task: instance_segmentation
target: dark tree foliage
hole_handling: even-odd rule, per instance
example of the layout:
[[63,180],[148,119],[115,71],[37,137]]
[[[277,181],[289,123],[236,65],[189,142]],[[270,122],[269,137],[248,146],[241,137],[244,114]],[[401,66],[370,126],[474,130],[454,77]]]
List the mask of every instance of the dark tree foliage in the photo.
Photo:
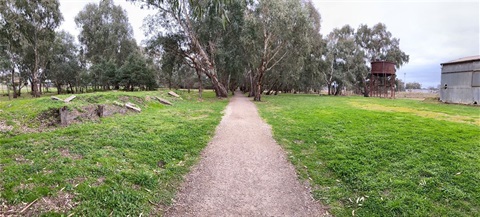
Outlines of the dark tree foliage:
[[150,68],[147,65],[146,59],[141,55],[133,53],[127,57],[125,64],[119,69],[120,75],[119,79],[119,83],[127,90],[133,91],[136,86],[141,90],[154,90],[157,86],[155,79],[154,71]]
[[47,78],[50,79],[57,88],[57,93],[60,94],[65,92],[69,92],[71,93],[79,91],[73,89],[78,87],[80,78],[79,76],[81,71],[80,65],[80,61],[78,57],[78,53],[77,46],[74,41],[74,37],[67,32],[61,31],[56,34],[55,40],[52,46],[51,57],[47,65],[47,69],[46,74]]

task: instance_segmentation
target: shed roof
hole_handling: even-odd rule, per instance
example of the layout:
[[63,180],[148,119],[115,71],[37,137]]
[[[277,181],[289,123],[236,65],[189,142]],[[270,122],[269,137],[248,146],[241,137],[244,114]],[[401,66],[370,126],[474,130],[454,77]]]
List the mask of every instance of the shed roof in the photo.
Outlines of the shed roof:
[[471,62],[475,61],[480,60],[480,55],[476,55],[478,56],[473,56],[465,57],[450,61],[449,62],[441,63],[441,65],[445,65],[461,63],[466,62]]

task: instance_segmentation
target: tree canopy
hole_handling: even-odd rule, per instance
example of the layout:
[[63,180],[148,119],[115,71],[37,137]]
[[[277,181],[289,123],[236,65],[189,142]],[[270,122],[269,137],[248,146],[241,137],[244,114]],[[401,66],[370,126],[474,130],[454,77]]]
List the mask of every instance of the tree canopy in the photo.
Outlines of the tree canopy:
[[15,94],[20,94],[19,89],[28,83],[32,83],[32,94],[39,96],[42,84],[51,81],[59,93],[107,89],[144,90],[162,86],[170,88],[198,88],[201,96],[202,88],[213,88],[218,97],[227,97],[228,93],[239,88],[259,101],[262,94],[276,94],[280,92],[318,92],[326,88],[328,94],[337,95],[349,91],[368,96],[370,61],[394,61],[397,69],[409,62],[409,56],[400,49],[400,39],[393,37],[383,22],[370,27],[362,23],[357,29],[348,25],[337,28],[325,35],[320,34],[322,17],[310,0],[267,0],[249,1],[207,0],[203,1],[183,0],[127,0],[158,11],[144,20],[148,37],[142,47],[137,45],[126,11],[110,0],[87,4],[75,17],[75,22],[80,31],[77,44],[74,36],[62,31],[54,32],[62,20],[58,0],[25,1],[5,0],[0,3],[0,36],[1,50],[0,69],[3,80],[8,77]]
[[[42,74],[45,70],[46,64],[48,60],[48,55],[45,55],[50,49],[55,36],[54,31],[63,19],[62,15],[59,9],[59,2],[56,0],[41,0],[37,1],[17,0],[5,0],[0,2],[0,17],[2,25],[1,33],[10,45],[9,50],[12,61],[17,63],[23,61],[24,66],[31,72],[32,94],[36,97],[40,97],[40,91],[39,87]],[[15,68],[12,68],[12,76],[14,73]],[[13,56],[18,57],[13,61]]]

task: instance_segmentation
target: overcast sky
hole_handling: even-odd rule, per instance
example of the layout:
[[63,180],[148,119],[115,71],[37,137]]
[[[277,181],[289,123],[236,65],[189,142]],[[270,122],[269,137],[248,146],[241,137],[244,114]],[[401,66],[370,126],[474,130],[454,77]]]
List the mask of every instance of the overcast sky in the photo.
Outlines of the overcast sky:
[[[393,36],[400,39],[400,48],[410,56],[410,62],[402,67],[396,74],[399,78],[408,82],[420,82],[422,87],[437,86],[440,82],[441,63],[467,56],[480,55],[480,0],[438,0],[434,1],[396,0],[313,0],[322,17],[321,34],[326,35],[334,29],[347,24],[355,28],[362,24],[366,24],[370,27],[379,22],[386,24],[387,30],[391,32]],[[99,2],[99,0],[60,0],[62,13],[64,18],[61,28],[76,36],[79,32],[74,23],[74,18],[85,5],[90,2]],[[115,4],[120,4],[127,12],[134,31],[134,35],[139,44],[144,38],[142,27],[143,17],[154,12],[140,9],[140,7],[124,0],[114,0]]]

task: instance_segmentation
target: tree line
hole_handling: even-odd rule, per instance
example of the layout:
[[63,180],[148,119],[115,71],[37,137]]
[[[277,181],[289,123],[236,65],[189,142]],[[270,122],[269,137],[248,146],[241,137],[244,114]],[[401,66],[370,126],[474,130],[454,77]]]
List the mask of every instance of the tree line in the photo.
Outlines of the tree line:
[[204,88],[213,88],[218,97],[227,97],[229,92],[239,88],[260,102],[262,94],[276,94],[280,92],[318,92],[326,87],[328,94],[336,95],[348,90],[368,97],[369,62],[377,60],[392,61],[398,68],[407,63],[410,57],[399,48],[400,40],[392,36],[385,24],[379,23],[373,26],[361,25],[356,29],[348,25],[335,29],[327,35],[320,34],[321,16],[311,1],[303,0],[210,0],[202,1],[180,0],[129,0],[139,6],[157,10],[157,14],[146,17],[144,24],[147,29],[147,39],[143,47],[137,46],[125,11],[110,0],[104,0],[97,4],[88,4],[75,18],[75,22],[80,31],[77,45],[72,34],[55,30],[62,20],[58,0],[28,1],[5,0],[0,3],[0,40],[2,56],[0,72],[12,81],[14,92],[25,82],[14,82],[15,78],[31,83],[33,96],[39,96],[42,83],[48,80],[55,84],[59,92],[82,92],[90,88],[94,90],[122,89],[129,90],[139,89],[146,90],[162,86],[172,88],[198,88],[200,97]]
[[156,75],[156,67],[151,58],[136,43],[133,37],[133,31],[125,11],[110,0],[102,1],[98,4],[89,3],[75,17],[76,26],[81,30],[78,36],[79,45],[72,34],[64,31],[55,31],[63,19],[57,0],[42,0],[38,1],[16,0],[6,0],[0,2],[0,39],[1,49],[0,75],[12,86],[14,98],[21,94],[21,88],[31,83],[31,94],[37,98],[41,93],[41,86],[51,82],[57,89],[58,93],[72,92],[84,92],[88,89],[97,90],[122,89],[129,90],[137,89],[148,90],[157,88]]

